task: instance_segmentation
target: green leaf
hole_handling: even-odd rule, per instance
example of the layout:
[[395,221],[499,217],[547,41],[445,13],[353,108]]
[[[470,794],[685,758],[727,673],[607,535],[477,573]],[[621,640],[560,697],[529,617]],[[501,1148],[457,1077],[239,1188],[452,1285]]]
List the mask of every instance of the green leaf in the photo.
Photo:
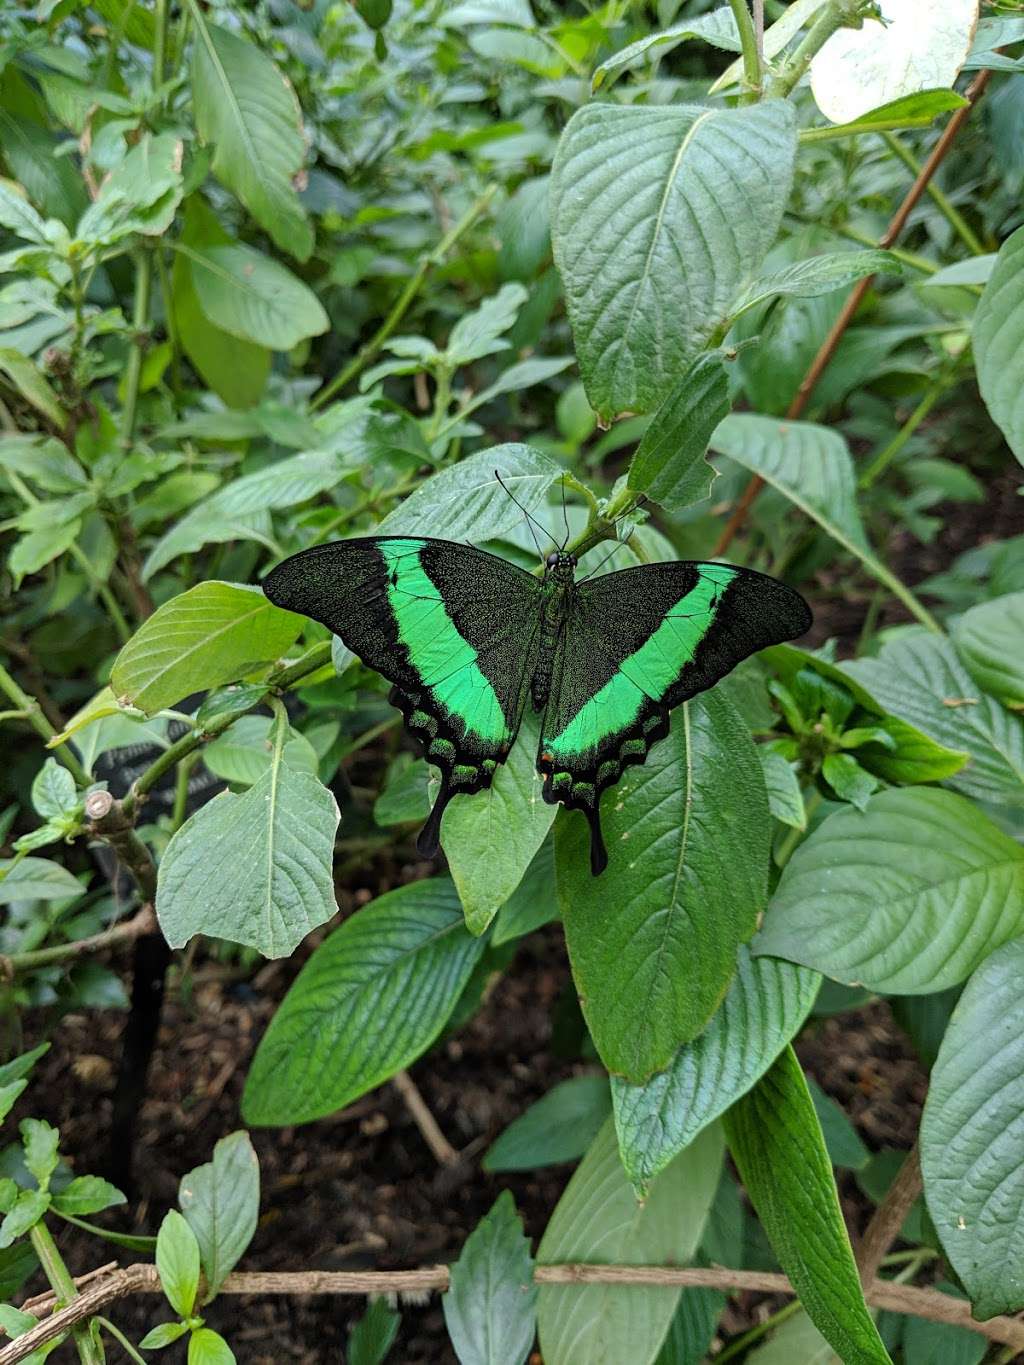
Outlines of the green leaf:
[[6,1118],[8,1114],[27,1085],[27,1080],[18,1080],[5,1085],[0,1085],[0,1121]]
[[797,849],[785,869],[753,950],[809,965],[835,979],[885,993],[922,994],[938,991],[965,979],[991,951],[1024,930],[1024,850],[966,799],[937,789],[907,788],[886,790],[871,797],[864,812],[846,808],[827,817]]
[[21,901],[59,901],[74,898],[82,894],[83,886],[69,871],[59,864],[45,859],[27,857],[20,860],[0,860],[0,905]]
[[238,197],[279,248],[304,262],[313,248],[313,232],[293,185],[293,178],[302,169],[306,152],[301,110],[292,87],[264,51],[234,33],[208,23],[198,7],[191,7],[195,28],[191,74],[195,121],[201,140],[214,143],[213,172]]
[[733,1106],[725,1120],[727,1142],[747,1190],[779,1260],[811,1319],[847,1365],[891,1365],[865,1303],[820,1127],[800,1065],[788,1046],[755,1088]]
[[79,1216],[92,1214],[125,1203],[126,1199],[123,1193],[104,1179],[94,1176],[81,1176],[73,1179],[54,1195],[53,1206],[58,1212]]
[[825,756],[822,765],[822,775],[839,799],[853,805],[859,810],[864,810],[870,797],[879,785],[878,780],[864,769],[853,756],[847,753],[833,753]]
[[445,352],[448,363],[453,366],[460,366],[509,348],[510,342],[500,339],[514,324],[521,308],[528,298],[528,291],[521,283],[507,283],[502,286],[496,295],[486,299],[474,310],[461,317],[452,329]]
[[409,1065],[430,1046],[445,1025],[485,944],[467,932],[455,887],[446,877],[417,882],[391,891],[350,917],[317,948],[294,982],[259,1045],[246,1085],[242,1108],[247,1121],[258,1126],[307,1122],[341,1108]]
[[728,456],[752,473],[758,474],[819,524],[843,546],[864,559],[867,544],[857,507],[854,469],[845,440],[837,430],[807,422],[785,420],[749,413],[732,413],[723,420],[711,439],[712,449]]
[[236,1365],[236,1358],[224,1338],[210,1328],[202,1327],[192,1332],[189,1340],[188,1357],[188,1365]]
[[553,836],[550,832],[537,852],[516,889],[501,908],[493,924],[490,940],[494,948],[531,932],[558,917]]
[[470,539],[476,543],[506,534],[521,524],[524,515],[495,478],[496,469],[509,492],[532,514],[545,504],[548,490],[562,477],[562,469],[553,459],[526,445],[505,444],[478,452],[426,480],[377,526],[377,534],[442,536],[452,540]]
[[454,797],[445,812],[442,824],[442,843],[471,934],[482,934],[500,908],[515,891],[553,823],[558,808],[543,801],[535,762],[540,736],[540,717],[528,706],[518,736],[506,762],[499,767],[491,787],[473,797]]
[[38,1269],[38,1261],[30,1242],[22,1242],[0,1251],[0,1296],[7,1300],[16,1295],[28,1279]]
[[668,1068],[639,1087],[613,1077],[612,1093],[619,1144],[625,1171],[641,1195],[669,1162],[761,1078],[802,1025],[814,1001],[821,980],[817,973],[773,958],[752,958],[748,947],[740,947],[736,975],[723,1002],[702,1034],[678,1050]]
[[[697,1251],[715,1193],[722,1161],[722,1137],[718,1128],[709,1128],[657,1178],[648,1201],[639,1205],[620,1165],[613,1126],[608,1120],[566,1188],[548,1224],[537,1253],[539,1265],[597,1261],[611,1265],[686,1265]],[[598,1285],[541,1285],[537,1302],[540,1343],[545,1365],[580,1365],[584,1361],[628,1362],[632,1365],[652,1365],[672,1320],[681,1293],[677,1289]]]
[[972,285],[984,285],[988,283],[998,258],[996,252],[968,257],[943,268],[919,282],[919,287],[938,287]]
[[200,1251],[195,1235],[181,1213],[173,1209],[164,1216],[157,1235],[156,1264],[163,1291],[172,1308],[184,1318],[190,1317],[194,1307],[200,1279]]
[[156,909],[161,928],[172,947],[181,947],[198,932],[255,947],[267,957],[287,956],[308,932],[337,913],[332,874],[334,840],[341,815],[331,792],[313,775],[292,771],[276,749],[269,769],[241,795],[225,793],[198,809],[172,836],[158,869]]
[[764,651],[762,655],[790,684],[797,675],[810,669],[828,682],[850,694],[858,706],[873,718],[871,727],[855,726],[853,731],[845,731],[840,742],[847,743],[854,731],[860,730],[859,739],[867,729],[877,728],[884,735],[878,742],[859,749],[858,760],[872,772],[890,782],[909,785],[939,781],[958,772],[969,759],[965,750],[945,747],[901,717],[889,714],[864,683],[841,667],[791,645],[779,645]]
[[86,485],[86,475],[64,445],[54,438],[40,435],[9,434],[0,437],[0,467],[19,473],[42,490],[63,494],[82,492]]
[[35,573],[67,551],[76,540],[82,529],[81,521],[76,520],[26,534],[20,537],[8,558],[8,569],[18,583],[24,577]]
[[556,861],[559,898],[573,973],[591,1035],[607,1070],[638,1082],[667,1066],[678,1046],[703,1031],[734,973],[737,945],[749,937],[766,901],[771,824],[760,762],[747,728],[729,701],[712,691],[683,704],[673,715],[670,735],[605,798],[604,827],[611,858],[596,898],[585,851],[589,836],[584,820],[574,813],[563,814],[556,829]]
[[928,0],[904,0],[899,6],[866,18],[855,28],[840,27],[816,54],[810,68],[811,91],[824,116],[837,123],[858,118],[885,103],[932,88],[952,87],[971,46],[978,10],[975,0],[948,0],[938,9]]
[[395,761],[389,770],[384,788],[374,803],[373,813],[375,824],[384,828],[416,821],[421,822],[427,818],[431,804],[428,795],[429,764],[423,759],[408,760],[412,757],[406,753],[399,756],[404,762]]
[[1024,940],[1019,938],[1002,945],[977,967],[954,1010],[933,1070],[921,1128],[921,1159],[926,1202],[943,1246],[972,1301],[975,1316],[983,1320],[997,1313],[1016,1313],[1024,1304],[1018,1250],[1024,1230],[1024,1181],[1019,1148],[1019,1122],[1024,1103],[1024,1009],[1020,988],[1024,956]]
[[109,246],[134,233],[159,237],[172,223],[183,195],[182,167],[183,145],[181,139],[169,133],[154,136],[146,133],[101,186],[99,196],[86,210],[78,224],[76,234],[79,239],[93,245]]
[[348,1337],[347,1365],[381,1365],[393,1345],[400,1322],[400,1315],[389,1307],[387,1300],[383,1297],[371,1298],[364,1314],[353,1326]]
[[720,1317],[728,1300],[723,1292],[707,1289],[690,1289],[682,1291],[676,1311],[654,1365],[702,1365],[710,1351]]
[[977,604],[957,619],[953,625],[952,636],[959,655],[982,688],[1012,707],[1024,707],[1024,590]]
[[877,658],[864,658],[840,665],[843,673],[865,687],[886,710],[912,724],[940,744],[969,752],[970,762],[947,779],[949,785],[964,794],[997,804],[1019,806],[1024,800],[1024,727],[1020,719],[1010,714],[982,692],[961,663],[950,641],[925,630],[907,629],[885,645]]
[[628,471],[627,486],[635,492],[643,493],[670,512],[680,512],[709,495],[715,472],[705,458],[711,435],[729,410],[728,381],[720,353],[699,356],[672,389],[653,417],[640,441]]
[[[0,1065],[0,1085],[5,1085],[28,1076],[35,1064],[50,1049],[50,1044],[46,1042],[39,1045],[33,1049],[12,1059],[6,1063]],[[41,860],[26,860],[36,862]],[[47,866],[57,866],[48,863]]]
[[75,780],[67,769],[52,758],[47,758],[32,783],[31,796],[33,807],[42,820],[65,814],[74,809],[78,802]]
[[56,427],[62,429],[67,421],[67,416],[53,388],[34,362],[13,348],[0,348],[0,371],[20,395]]
[[178,1340],[190,1330],[185,1322],[167,1322],[158,1325],[150,1330],[138,1344],[141,1350],[157,1350],[167,1346]]
[[[877,128],[883,131],[900,124],[907,126],[926,126],[942,113],[950,112],[966,105],[967,101],[953,89],[944,88],[921,91],[898,98],[860,115],[853,122],[845,122],[826,129],[813,128],[801,132],[801,143],[833,138],[841,132],[862,133]],[[930,277],[920,283],[929,286],[936,282],[937,277]]]
[[442,1299],[445,1322],[460,1365],[524,1365],[533,1343],[536,1330],[537,1290],[533,1283],[533,1261],[511,1191],[505,1190],[466,1240],[458,1259],[450,1269],[450,1287]]
[[318,299],[304,283],[277,261],[241,243],[201,246],[178,242],[175,249],[189,261],[193,286],[203,315],[218,329],[243,340],[275,350],[287,351],[306,338],[326,332],[331,324]]
[[216,1142],[212,1161],[195,1168],[182,1179],[179,1188],[179,1205],[199,1244],[201,1261],[207,1284],[206,1302],[213,1298],[250,1243],[257,1225],[260,1193],[258,1160],[247,1133],[239,1130]]
[[484,1170],[492,1172],[533,1169],[577,1160],[582,1156],[605,1123],[610,1110],[609,1082],[604,1075],[584,1075],[559,1083],[510,1124],[486,1152],[481,1163]]
[[135,706],[151,715],[195,692],[235,681],[264,663],[279,659],[298,636],[304,618],[271,605],[258,588],[213,580],[204,582],[164,603],[140,628],[120,652],[111,671],[111,684],[120,704]]
[[48,1187],[50,1179],[58,1163],[58,1146],[60,1138],[59,1131],[44,1120],[29,1118],[22,1120],[19,1127],[22,1137],[25,1166],[36,1180],[40,1188],[45,1191]]
[[46,224],[27,199],[10,181],[0,181],[0,225],[9,229],[24,240],[43,246],[52,246],[52,238]]
[[1024,464],[1024,226],[1011,234],[1001,246],[993,271],[974,315],[972,337],[980,391],[992,417],[1020,462]]
[[866,276],[880,273],[898,275],[903,274],[903,267],[898,258],[883,250],[850,251],[806,257],[793,263],[772,274],[753,281],[734,306],[734,317],[776,296],[815,297],[828,294]]
[[680,372],[727,322],[735,298],[752,278],[774,240],[790,189],[796,145],[795,113],[789,102],[772,100],[747,108],[724,109],[679,105],[651,106],[593,103],[577,111],[562,134],[552,171],[551,194],[553,247],[564,290],[590,406],[607,419],[626,411],[653,411],[666,396]]
[[8,1248],[16,1239],[24,1234],[41,1219],[51,1204],[51,1194],[40,1190],[21,1190],[13,1206],[0,1223],[0,1249]]
[[788,826],[801,830],[806,829],[807,819],[803,796],[799,780],[793,765],[780,753],[765,745],[759,745],[758,752],[761,760],[771,815]]
[[829,1157],[833,1166],[845,1169],[860,1170],[867,1166],[871,1158],[871,1154],[860,1139],[856,1129],[837,1102],[826,1094],[812,1077],[807,1077],[808,1090],[818,1118]]
[[[203,749],[204,765],[217,776],[237,785],[251,786],[271,768],[273,749],[272,739],[273,721],[266,716],[242,715],[224,734]],[[283,751],[283,761],[291,770],[316,776],[318,771],[317,755],[307,739],[291,729]]]
[[[783,50],[824,4],[826,0],[794,0],[776,21],[766,28],[763,40],[763,54],[769,61]],[[713,95],[741,82],[744,76],[743,58],[736,58],[710,87],[708,93]]]
[[610,85],[620,72],[650,55],[663,56],[688,39],[699,39],[719,48],[736,52],[740,51],[741,45],[735,19],[729,6],[723,6],[708,13],[646,36],[631,43],[595,68],[592,78],[592,90],[596,91],[606,82]]
[[802,1365],[844,1365],[804,1311],[798,1311],[794,1316],[783,1323],[771,1335],[768,1341],[749,1354],[745,1365],[793,1365],[797,1361]]

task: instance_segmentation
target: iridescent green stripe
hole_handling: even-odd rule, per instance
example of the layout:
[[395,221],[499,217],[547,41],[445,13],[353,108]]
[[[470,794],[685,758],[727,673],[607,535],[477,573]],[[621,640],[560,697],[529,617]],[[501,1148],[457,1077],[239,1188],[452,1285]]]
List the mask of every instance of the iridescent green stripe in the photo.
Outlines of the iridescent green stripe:
[[476,650],[459,634],[446,609],[440,592],[421,566],[419,553],[425,542],[415,539],[398,539],[378,544],[388,573],[388,598],[397,626],[399,639],[408,649],[409,659],[423,686],[429,688],[434,698],[450,715],[460,717],[467,733],[490,744],[500,744],[510,738],[506,719],[494,688],[478,666]]
[[593,750],[606,735],[629,728],[636,720],[646,699],[662,697],[673,684],[686,664],[692,661],[715,616],[723,592],[736,575],[735,570],[724,565],[704,565],[696,585],[675,605],[640,649],[622,661],[617,672],[580,710],[557,736],[545,738],[544,747],[554,758],[563,760]]

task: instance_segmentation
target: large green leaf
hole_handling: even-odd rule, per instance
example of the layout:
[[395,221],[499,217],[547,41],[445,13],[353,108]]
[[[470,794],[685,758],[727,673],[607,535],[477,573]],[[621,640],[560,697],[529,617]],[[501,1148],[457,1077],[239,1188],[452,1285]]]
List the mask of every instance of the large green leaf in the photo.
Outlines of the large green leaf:
[[898,258],[884,250],[850,251],[810,256],[795,262],[767,276],[758,277],[735,303],[734,316],[753,308],[774,297],[787,296],[806,298],[822,296],[844,287],[867,275],[882,273],[901,275],[903,267]]
[[408,884],[384,895],[345,921],[313,954],[290,989],[259,1046],[246,1085],[242,1108],[248,1123],[266,1125],[302,1123],[332,1113],[386,1080],[425,1051],[444,1027],[485,944],[467,932],[455,887],[447,877]]
[[46,859],[29,856],[21,859],[0,859],[0,904],[9,904],[13,902],[39,900],[50,901],[70,899],[83,893],[83,885],[65,868],[60,864]]
[[980,391],[989,411],[1018,459],[1024,464],[1024,227],[1019,227],[1002,245],[993,271],[974,315],[973,342]]
[[927,1205],[946,1253],[972,1299],[975,1315],[983,1319],[998,1313],[1015,1313],[1024,1306],[1024,1288],[1019,1271],[1024,1250],[1024,1166],[1021,1161],[1021,1132],[1024,1109],[1024,996],[1020,990],[1024,965],[1024,940],[1018,938],[1003,945],[983,961],[969,981],[953,1013],[934,1067],[921,1127],[921,1161]]
[[441,1299],[446,1325],[460,1365],[523,1365],[531,1349],[536,1331],[537,1290],[533,1283],[533,1260],[511,1192],[505,1189],[467,1239],[450,1273],[450,1287]]
[[592,87],[595,91],[607,82],[609,86],[620,72],[648,57],[665,55],[687,39],[698,39],[729,51],[740,51],[741,43],[733,14],[729,6],[721,6],[711,12],[647,35],[629,44],[595,68],[592,78]]
[[111,673],[111,685],[121,705],[131,705],[151,715],[192,693],[234,681],[261,664],[279,658],[296,639],[304,618],[271,605],[258,588],[209,580],[168,601],[149,617],[118,655]]
[[217,328],[237,338],[275,350],[287,351],[306,338],[326,332],[331,324],[316,295],[298,278],[273,258],[240,243],[199,246],[178,242],[175,249],[189,261],[194,289],[203,315]]
[[[523,523],[523,512],[509,496],[510,491],[531,514],[544,504],[549,488],[561,477],[561,468],[548,456],[523,444],[505,444],[481,451],[428,479],[378,525],[378,534],[439,536],[454,540],[469,539],[475,543],[503,535]],[[495,477],[495,470],[501,476],[504,489]]]
[[976,604],[957,619],[953,627],[953,638],[958,652],[981,687],[1007,704],[1018,708],[1024,705],[1024,590]]
[[744,1183],[777,1256],[812,1321],[847,1365],[892,1365],[866,1307],[821,1130],[800,1065],[788,1046],[760,1082],[730,1110],[725,1119],[727,1143]]
[[628,773],[605,798],[602,815],[610,860],[596,897],[586,854],[589,832],[578,813],[564,814],[556,827],[557,884],[573,973],[591,1034],[607,1070],[639,1082],[667,1066],[679,1046],[700,1033],[716,1008],[735,970],[737,945],[748,938],[765,903],[771,822],[760,761],[746,726],[727,699],[712,691],[691,700],[673,714],[670,736],[657,744],[644,765]]
[[998,804],[1024,806],[1024,724],[979,690],[948,640],[922,629],[900,631],[899,636],[886,644],[877,658],[864,658],[841,665],[843,673],[864,686],[887,711],[906,720],[943,745],[969,752],[970,763],[947,779],[949,785],[967,795]]
[[796,145],[795,111],[787,101],[769,101],[749,108],[723,109],[681,105],[651,106],[593,103],[576,112],[563,133],[553,166],[551,189],[553,248],[564,287],[583,377],[592,408],[609,419],[626,410],[646,412],[657,407],[689,360],[727,323],[735,298],[753,277],[775,237],[790,189]]
[[699,357],[674,386],[652,419],[640,441],[628,472],[627,485],[636,492],[643,493],[670,512],[680,511],[708,496],[715,473],[705,458],[710,437],[729,409],[728,382],[724,364],[720,354],[707,354]]
[[442,844],[462,903],[468,929],[475,934],[483,933],[497,912],[517,888],[555,819],[557,807],[544,802],[535,763],[540,733],[540,717],[528,706],[516,743],[488,789],[473,796],[456,796],[446,809],[442,824]]
[[214,143],[213,173],[240,199],[279,248],[305,261],[313,249],[313,232],[295,190],[292,179],[302,168],[306,151],[300,108],[292,87],[262,49],[231,32],[207,22],[198,6],[190,7],[195,27],[191,79],[196,126],[203,141]]
[[[607,1264],[685,1265],[696,1254],[717,1186],[722,1158],[721,1130],[710,1127],[657,1178],[646,1203],[638,1203],[619,1160],[612,1119],[608,1120],[570,1181],[549,1222],[536,1256],[539,1264],[598,1261]],[[541,1285],[538,1308],[540,1343],[545,1365],[651,1365],[659,1351],[679,1301],[679,1289],[599,1285]]]
[[486,1171],[525,1170],[577,1160],[581,1157],[604,1124],[610,1110],[608,1079],[603,1074],[577,1076],[558,1084],[510,1124],[491,1146],[480,1163]]
[[336,913],[332,873],[334,840],[340,817],[334,796],[311,774],[294,772],[284,761],[282,746],[277,745],[269,769],[243,795],[224,793],[197,810],[174,834],[159,865],[156,910],[161,927],[171,947],[181,947],[198,932],[255,947],[267,957],[287,956],[308,932]]
[[798,848],[786,867],[753,950],[802,963],[838,980],[888,993],[921,994],[938,991],[965,979],[996,947],[1024,931],[1024,849],[1007,836],[972,803],[952,793],[927,787],[884,790],[870,798],[863,812],[847,807],[827,817]]
[[768,957],[752,958],[747,946],[739,947],[737,971],[725,999],[702,1034],[678,1050],[668,1068],[638,1087],[615,1077],[612,1081],[612,1095],[620,1150],[625,1171],[641,1196],[664,1167],[759,1079],[801,1027],[813,1003],[820,984],[819,973]]
[[182,1178],[179,1187],[179,1205],[199,1244],[202,1265],[206,1278],[208,1300],[215,1295],[248,1246],[256,1229],[259,1210],[259,1163],[248,1134],[240,1130],[221,1139],[215,1145],[212,1160],[197,1167]]
[[180,138],[166,132],[157,136],[145,134],[104,182],[99,195],[82,216],[76,230],[78,238],[91,244],[111,245],[134,233],[158,237],[171,225],[183,193],[182,172],[183,143]]
[[[272,719],[258,715],[243,715],[224,733],[203,749],[203,763],[214,775],[239,786],[251,786],[272,764]],[[284,760],[293,771],[316,775],[318,771],[317,753],[306,738],[296,731],[291,731],[284,749]]]

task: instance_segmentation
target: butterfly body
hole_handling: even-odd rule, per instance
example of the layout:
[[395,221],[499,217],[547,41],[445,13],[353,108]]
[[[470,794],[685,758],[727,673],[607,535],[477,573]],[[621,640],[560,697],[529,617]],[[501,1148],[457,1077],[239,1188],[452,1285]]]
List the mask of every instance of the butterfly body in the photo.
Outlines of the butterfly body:
[[811,620],[805,602],[788,587],[755,572],[717,563],[674,562],[644,566],[577,581],[575,556],[558,550],[547,557],[542,578],[472,546],[411,536],[356,539],[315,547],[285,560],[265,579],[264,592],[274,603],[327,624],[357,656],[393,683],[391,699],[441,775],[441,788],[417,844],[426,857],[437,851],[442,813],[451,796],[488,788],[512,746],[527,704],[543,714],[537,769],[544,776],[543,798],[583,812],[591,828],[591,866],[596,876],[607,863],[599,819],[600,794],[619,779],[626,765],[643,762],[652,744],[667,734],[670,709],[715,682],[754,650],[803,634]]

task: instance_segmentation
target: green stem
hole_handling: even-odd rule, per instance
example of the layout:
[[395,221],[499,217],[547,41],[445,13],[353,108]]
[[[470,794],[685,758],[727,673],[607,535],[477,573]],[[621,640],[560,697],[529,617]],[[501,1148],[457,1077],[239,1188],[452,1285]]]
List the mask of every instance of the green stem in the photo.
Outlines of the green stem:
[[952,372],[948,370],[937,379],[932,388],[925,394],[908,418],[890,441],[874,455],[862,472],[858,481],[858,489],[865,490],[871,487],[901,451],[941,397],[954,382]]
[[802,1309],[802,1305],[799,1299],[794,1299],[768,1318],[729,1343],[714,1359],[716,1365],[734,1358],[742,1353],[751,1345],[775,1329]]
[[188,789],[189,777],[197,756],[193,753],[185,756],[179,763],[177,768],[174,799],[171,822],[172,826],[172,832],[176,832],[185,821],[187,814]]
[[147,1365],[145,1358],[141,1355],[121,1331],[108,1319],[98,1314],[94,1320],[119,1343],[130,1359],[140,1365]]
[[379,329],[338,374],[312,399],[311,408],[316,409],[323,405],[362,371],[377,354],[403,317],[424,283],[431,269],[442,262],[446,254],[487,208],[497,192],[497,185],[490,185],[474,202],[466,212],[441,240],[433,251],[420,259],[416,269]]
[[[927,185],[927,192],[939,210],[971,252],[976,255],[987,254],[987,249],[946,195],[932,178]],[[890,132],[882,132],[881,136],[888,147],[916,178],[919,174],[922,168],[916,157]]]
[[154,34],[152,80],[152,88],[157,89],[163,83],[164,77],[167,24],[167,0],[155,0],[154,13]]
[[[78,1297],[78,1290],[45,1223],[40,1221],[30,1229],[30,1240],[57,1300],[57,1307],[63,1307]],[[89,1322],[82,1322],[71,1329],[82,1365],[104,1365],[103,1350],[95,1339]]]
[[761,98],[763,79],[756,32],[746,0],[728,0],[735,20],[740,39],[744,73],[740,103],[747,104],[756,102]]
[[[781,868],[785,866],[799,842],[807,833],[807,828],[801,829],[791,827],[781,841],[776,852],[775,859],[777,866]],[[805,802],[805,813],[808,826],[811,816],[823,800],[821,793],[815,789],[810,793]]]
[[388,718],[367,729],[345,745],[338,755],[339,762],[367,745],[377,738],[391,729],[399,722],[400,717],[396,715]]
[[[44,715],[37,701],[24,691],[6,669],[0,664],[0,689],[24,714],[26,719],[44,741],[48,741],[58,733]],[[81,786],[88,786],[92,779],[65,741],[54,748],[54,755],[72,774]]]
[[823,142],[870,133],[878,133],[887,134],[891,131],[910,130],[928,127],[934,120],[934,115],[920,117],[874,121],[866,120],[831,126],[824,126],[802,129],[798,134],[798,141],[802,144]]
[[[166,749],[136,781],[121,803],[122,813],[131,818],[139,804],[158,781],[177,764],[228,729],[238,716],[229,716],[212,723],[204,730],[194,729]],[[269,691],[286,689],[331,661],[331,642],[325,641],[314,646],[296,662],[269,675],[263,696],[254,699],[253,707],[259,704]]]
[[805,75],[813,58],[835,32],[841,27],[855,23],[866,6],[863,0],[830,0],[817,14],[808,31],[769,86],[768,94],[775,98],[787,97]]
[[149,316],[152,274],[152,249],[140,246],[136,253],[136,272],[132,321],[133,337],[128,359],[125,383],[125,401],[122,413],[121,430],[121,444],[126,449],[130,447],[134,436],[141,371],[146,341],[146,332]]
[[920,623],[935,633],[943,634],[942,628],[939,622],[924,606],[907,586],[880,561],[872,556],[870,565],[865,562],[870,572],[900,600]]

